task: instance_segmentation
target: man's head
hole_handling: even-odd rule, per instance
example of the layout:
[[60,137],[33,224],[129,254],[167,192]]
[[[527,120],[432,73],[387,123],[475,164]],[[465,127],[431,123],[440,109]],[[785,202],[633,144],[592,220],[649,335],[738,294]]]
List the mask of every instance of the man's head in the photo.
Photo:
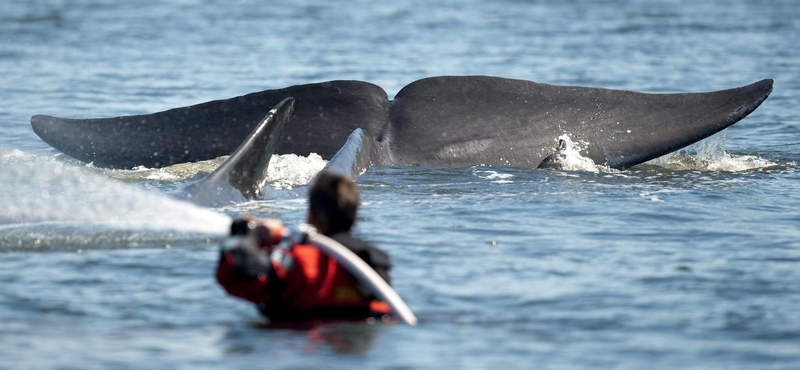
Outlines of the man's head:
[[322,233],[326,235],[348,231],[354,223],[359,203],[359,197],[358,190],[354,182],[348,178],[331,172],[321,172],[310,190],[308,222],[313,225]]

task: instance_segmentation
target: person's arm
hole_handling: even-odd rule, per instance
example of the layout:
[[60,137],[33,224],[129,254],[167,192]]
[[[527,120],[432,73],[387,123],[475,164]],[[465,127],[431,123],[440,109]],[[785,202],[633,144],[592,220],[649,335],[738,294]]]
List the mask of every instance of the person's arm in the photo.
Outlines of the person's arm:
[[245,237],[234,237],[229,240],[228,245],[221,251],[216,273],[216,277],[221,286],[231,295],[256,303],[265,303],[272,300],[272,289],[279,280],[269,254],[261,250],[251,238]]

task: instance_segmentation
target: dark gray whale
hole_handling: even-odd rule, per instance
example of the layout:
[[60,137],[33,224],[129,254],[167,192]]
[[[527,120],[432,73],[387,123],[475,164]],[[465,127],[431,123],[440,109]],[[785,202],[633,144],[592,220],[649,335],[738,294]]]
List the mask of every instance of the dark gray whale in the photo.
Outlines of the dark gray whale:
[[372,165],[397,165],[470,166],[479,164],[534,169],[557,150],[558,136],[566,134],[574,141],[586,144],[581,153],[595,162],[615,168],[626,168],[669,153],[719,132],[745,117],[759,106],[772,92],[773,80],[765,80],[734,89],[702,93],[654,94],[598,88],[559,86],[487,76],[448,76],[423,79],[405,86],[391,101],[379,86],[359,81],[334,81],[287,87],[145,115],[95,119],[68,119],[39,115],[31,117],[32,128],[45,142],[73,157],[102,167],[129,168],[135,166],[160,167],[182,162],[203,160],[229,154],[237,148],[271,107],[287,97],[295,97],[296,108],[275,153],[306,155],[314,151],[326,159],[332,159],[355,129],[359,128],[375,154]]

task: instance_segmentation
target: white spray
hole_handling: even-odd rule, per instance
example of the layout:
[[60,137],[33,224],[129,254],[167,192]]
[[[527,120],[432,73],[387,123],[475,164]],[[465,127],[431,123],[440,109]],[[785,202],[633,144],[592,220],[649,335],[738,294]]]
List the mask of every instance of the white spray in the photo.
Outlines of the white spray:
[[751,155],[733,155],[727,152],[725,146],[727,129],[704,140],[645,163],[673,170],[725,171],[730,172],[736,172],[776,166],[776,163]]
[[143,230],[173,230],[185,232],[220,234],[227,230],[230,220],[228,216],[184,202],[176,200],[157,192],[144,190],[139,187],[110,179],[82,166],[76,166],[60,162],[48,157],[40,157],[17,150],[0,149],[0,203],[4,209],[0,216],[0,226],[5,228],[37,223],[79,225],[107,225],[116,229]]

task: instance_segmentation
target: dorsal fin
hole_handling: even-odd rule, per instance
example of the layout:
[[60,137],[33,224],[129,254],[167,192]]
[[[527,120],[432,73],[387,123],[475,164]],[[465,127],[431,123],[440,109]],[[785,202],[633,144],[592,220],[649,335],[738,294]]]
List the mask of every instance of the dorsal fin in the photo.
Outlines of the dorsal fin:
[[322,172],[333,172],[354,180],[359,176],[374,166],[381,166],[390,164],[389,153],[388,147],[384,143],[380,142],[369,136],[361,129],[357,127],[349,136],[346,142],[326,165],[307,185],[295,190],[295,194],[304,195],[313,185]]
[[346,142],[320,172],[305,186],[296,190],[296,194],[303,194],[312,187],[320,173],[328,171],[336,173],[350,178],[354,180],[373,166],[386,165],[390,163],[388,149],[386,145],[365,134],[363,130],[357,127],[349,136]]
[[264,198],[266,192],[270,190],[267,184],[267,175],[269,162],[281,138],[293,111],[294,99],[287,98],[274,107],[256,127],[232,155],[210,175],[187,187],[183,191],[188,199],[197,204],[213,206],[219,206],[242,201]]
[[373,138],[366,135],[363,130],[357,127],[349,136],[346,142],[343,146],[328,163],[322,171],[331,171],[354,179],[358,176],[366,171],[373,166],[387,164],[388,153],[385,146],[378,142]]

